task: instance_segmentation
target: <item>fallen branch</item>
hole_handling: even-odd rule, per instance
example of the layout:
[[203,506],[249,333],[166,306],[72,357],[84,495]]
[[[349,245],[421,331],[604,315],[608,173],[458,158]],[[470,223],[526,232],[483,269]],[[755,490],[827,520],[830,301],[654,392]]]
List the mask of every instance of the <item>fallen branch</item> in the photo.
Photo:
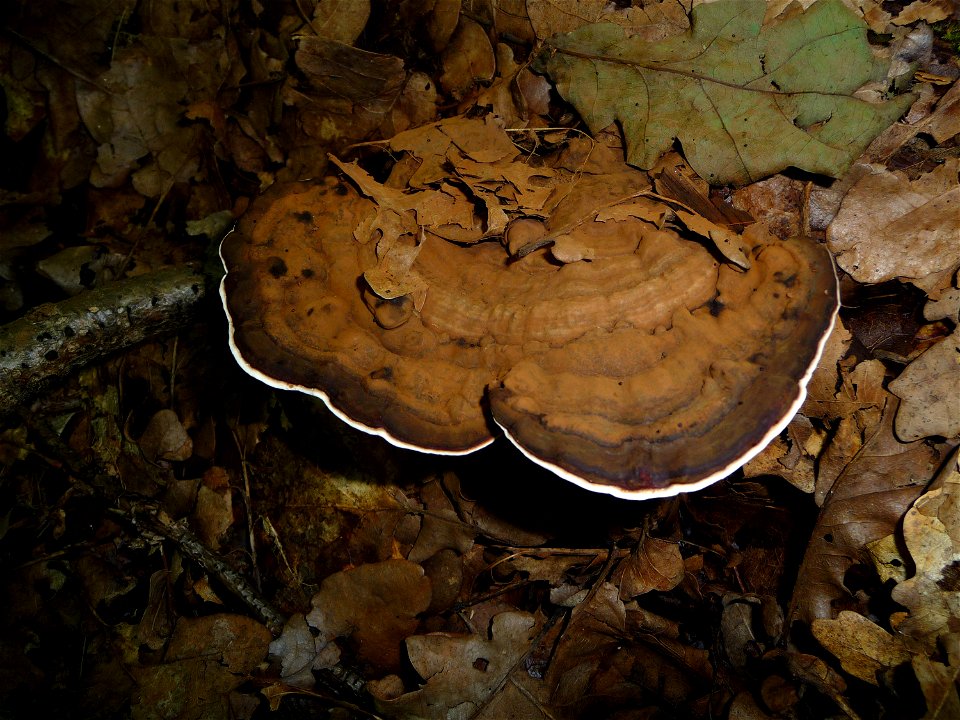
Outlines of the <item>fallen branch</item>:
[[182,267],[162,270],[150,274],[115,282],[60,302],[38,306],[21,318],[0,328],[0,414],[12,412],[41,393],[52,381],[64,378],[100,358],[148,339],[175,331],[187,325],[196,318],[198,306],[207,294],[207,278],[198,268]]

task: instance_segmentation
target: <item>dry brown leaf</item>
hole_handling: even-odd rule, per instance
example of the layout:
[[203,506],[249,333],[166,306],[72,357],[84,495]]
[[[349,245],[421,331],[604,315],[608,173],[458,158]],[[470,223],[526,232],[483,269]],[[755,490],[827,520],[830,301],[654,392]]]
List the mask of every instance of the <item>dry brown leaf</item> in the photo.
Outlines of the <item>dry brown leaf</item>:
[[956,288],[951,288],[942,292],[938,300],[929,300],[924,307],[923,313],[925,319],[932,322],[937,320],[948,319],[955,323],[960,324],[960,289]]
[[925,720],[952,720],[960,716],[960,677],[960,638],[953,633],[949,638],[945,638],[947,662],[944,663],[921,656],[914,656],[912,663],[913,669],[926,701],[927,711],[923,718]]
[[933,436],[941,436],[949,439],[960,435],[960,328],[956,328],[952,334],[927,350],[907,366],[898,378],[889,384],[890,391],[902,399],[897,415],[895,428],[898,436],[907,441]]
[[833,618],[838,611],[855,602],[851,592],[844,584],[845,575],[852,566],[866,559],[865,547],[868,543],[891,534],[910,504],[919,496],[938,463],[939,452],[922,442],[900,443],[893,434],[893,422],[897,402],[891,397],[884,410],[882,422],[874,429],[855,458],[842,472],[825,500],[799,570],[789,610],[790,621],[798,620],[810,622],[818,618]]
[[496,60],[493,48],[486,32],[479,24],[462,15],[456,31],[442,54],[443,73],[439,76],[439,82],[446,92],[455,98],[460,98],[478,82],[488,82],[493,78],[496,68]]
[[893,635],[858,613],[850,611],[841,611],[835,619],[818,618],[812,622],[812,632],[825,649],[840,660],[843,669],[855,677],[878,686],[877,674],[911,660],[911,655]]
[[653,694],[681,713],[709,688],[712,673],[708,651],[691,647],[669,637],[669,633],[657,635],[641,631],[634,636],[632,630],[643,626],[644,618],[634,616],[634,610],[628,610],[620,600],[617,587],[605,582],[575,608],[558,644],[546,678],[547,684],[552,689],[551,712],[562,717],[604,717],[614,697],[621,707],[642,707]]
[[461,11],[461,0],[429,0],[432,5],[426,24],[426,30],[434,50],[439,53],[445,49],[457,27]]
[[[937,102],[932,111],[922,95],[906,117],[906,122],[893,125],[876,138],[865,153],[862,161],[884,163],[899,149],[920,133],[930,134],[939,145],[960,133],[960,81],[956,81]],[[931,101],[935,96],[931,89],[928,94]],[[915,110],[919,104],[919,111]]]
[[804,205],[806,204],[805,183],[778,173],[767,179],[746,186],[735,191],[731,199],[733,206],[750,214],[756,221],[765,223],[773,234],[784,239],[806,233],[802,223]]
[[542,40],[558,33],[569,32],[583,25],[610,19],[604,11],[609,4],[604,0],[588,0],[584,1],[570,0],[526,0],[527,12],[538,38]]
[[313,610],[307,615],[307,622],[319,632],[319,636],[327,641],[340,637],[353,648],[358,659],[380,674],[400,668],[403,641],[415,631],[418,625],[417,615],[428,608],[431,598],[430,583],[420,565],[405,560],[397,559],[364,565],[332,575],[324,579],[320,591],[312,599]]
[[572,705],[580,700],[589,687],[591,676],[598,666],[598,658],[607,656],[620,646],[626,626],[626,612],[617,587],[605,582],[592,597],[575,608],[566,630],[561,638],[547,676],[548,685],[554,689],[553,703],[560,706]]
[[192,455],[193,449],[192,439],[173,410],[164,409],[157,412],[152,416],[139,441],[141,451],[149,462],[168,461],[185,461]]
[[852,335],[845,325],[842,318],[838,318],[833,330],[828,338],[823,352],[807,387],[807,396],[800,411],[804,416],[823,419],[843,416],[842,412],[838,411],[836,394],[840,384],[839,362],[846,356],[852,341]]
[[421,562],[443,549],[452,549],[463,555],[472,546],[476,530],[458,518],[453,504],[447,495],[439,479],[434,479],[422,487],[420,495],[425,507],[419,535],[415,544],[407,557],[411,562]]
[[891,22],[895,25],[909,25],[921,20],[931,24],[950,17],[956,13],[956,4],[950,0],[915,0],[911,4],[905,7]]
[[876,165],[850,189],[843,201],[839,213],[827,229],[828,244],[837,257],[837,264],[860,283],[874,283],[901,278],[925,288],[945,273],[952,275],[960,264],[960,244],[957,239],[960,228],[960,185],[958,181],[959,159],[952,159],[928,174],[910,182],[903,172],[892,172]]
[[340,660],[340,650],[333,641],[320,634],[315,634],[307,623],[304,614],[296,613],[289,618],[280,636],[270,643],[269,652],[272,659],[280,662],[280,676],[286,684],[294,687],[309,688],[314,686],[315,678],[311,671],[334,667]]
[[745,597],[738,594],[728,593],[723,598],[723,609],[720,625],[724,648],[728,659],[734,667],[743,668],[757,651],[759,643],[754,633],[754,606],[759,605],[758,599]]
[[891,534],[870,543],[866,547],[872,559],[875,568],[881,581],[885,582],[889,580],[896,582],[901,582],[906,579],[907,564],[901,552],[895,535]]
[[195,507],[192,514],[191,519],[201,540],[213,550],[219,549],[221,540],[234,522],[233,505],[233,497],[229,477],[224,469],[218,466],[213,466],[204,473],[202,484],[198,490]]
[[[377,698],[380,710],[395,717],[416,717],[430,720],[460,717],[494,718],[486,711],[528,649],[538,627],[534,616],[520,612],[503,612],[493,617],[488,640],[487,634],[461,635],[438,633],[408,637],[406,641],[407,654],[412,665],[426,683],[421,688],[395,698]],[[523,717],[537,717],[526,713]]]
[[163,664],[128,668],[137,681],[137,699],[131,709],[131,717],[141,720],[157,717],[157,708],[162,707],[165,718],[229,717],[228,698],[230,691],[242,684],[265,658],[270,637],[270,630],[251,619],[237,615],[219,614],[194,619],[180,618],[165,652]]
[[899,635],[928,655],[935,653],[940,636],[960,632],[960,528],[960,452],[955,451],[929,491],[919,498],[903,518],[903,536],[916,570],[911,578],[900,583],[892,590],[892,598],[908,609],[909,615],[895,626]]
[[310,25],[313,30],[322,36],[348,45],[352,45],[364,28],[370,15],[370,0],[319,0],[314,11]]
[[683,579],[685,570],[678,543],[663,539],[646,536],[632,553],[619,564],[614,581],[619,587],[621,599],[625,600],[652,591],[666,592],[676,587]]
[[689,27],[688,9],[678,0],[662,0],[644,3],[635,7],[623,6],[601,0],[527,0],[527,10],[538,39],[543,40],[555,34],[569,32],[589,23],[610,22],[623,26],[633,34],[638,35],[649,41],[655,41],[671,35],[680,34]]
[[290,74],[281,91],[283,102],[295,111],[286,115],[294,125],[288,151],[296,160],[292,165],[307,177],[326,170],[326,152],[333,146],[341,146],[349,142],[366,139],[385,126],[389,126],[407,80],[402,59],[393,56],[365,51],[328,38],[309,35],[296,36],[297,44],[295,62],[303,76],[302,82]]
[[534,549],[511,556],[504,562],[507,566],[523,573],[525,578],[530,580],[547,582],[553,588],[558,587],[577,574],[577,570],[583,570],[598,560],[602,563],[604,552],[574,551]]
[[84,123],[99,145],[96,170],[91,175],[92,185],[99,187],[115,187],[122,184],[132,175],[135,189],[145,196],[155,197],[169,190],[173,183],[189,180],[199,170],[200,152],[197,143],[201,133],[197,125],[183,125],[185,106],[214,96],[230,67],[223,39],[191,44],[181,39],[141,36],[141,44],[120,49],[115,55],[109,71],[101,77],[101,85],[78,83],[77,102]]
[[688,230],[710,240],[716,248],[727,260],[744,269],[750,269],[750,262],[747,257],[747,248],[744,237],[728,228],[716,224],[699,215],[694,214],[681,209],[676,209],[675,214]]

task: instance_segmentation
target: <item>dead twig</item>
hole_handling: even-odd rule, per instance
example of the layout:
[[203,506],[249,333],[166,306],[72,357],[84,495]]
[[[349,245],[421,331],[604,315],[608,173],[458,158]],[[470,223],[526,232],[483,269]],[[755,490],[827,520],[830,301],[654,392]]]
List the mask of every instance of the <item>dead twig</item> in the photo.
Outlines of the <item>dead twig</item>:
[[198,306],[207,294],[207,277],[194,267],[164,269],[154,273],[112,283],[60,302],[38,306],[19,319],[0,327],[0,415],[10,413],[39,394],[53,381],[66,377],[98,359],[153,337],[173,332],[187,325],[197,317]]

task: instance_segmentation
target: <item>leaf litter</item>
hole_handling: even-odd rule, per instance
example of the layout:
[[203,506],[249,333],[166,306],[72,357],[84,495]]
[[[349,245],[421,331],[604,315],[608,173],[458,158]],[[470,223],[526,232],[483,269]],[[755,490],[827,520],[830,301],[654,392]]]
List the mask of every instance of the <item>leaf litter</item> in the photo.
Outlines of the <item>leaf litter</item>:
[[[687,164],[713,182],[745,183],[793,164],[803,167],[804,153],[781,150],[740,162],[721,131],[700,135],[678,105],[716,96],[683,91],[657,106],[674,119],[659,150],[641,151],[634,118],[616,115],[633,100],[618,90],[611,108],[579,109],[595,139],[567,130],[571,117],[544,100],[547,78],[530,72],[525,54],[538,36],[575,67],[587,61],[609,82],[597,37],[623,44],[667,54],[701,37],[732,42],[742,67],[697,62],[686,70],[704,80],[720,70],[735,100],[759,77],[789,94],[788,80],[755,65],[771,67],[770,42],[829,14],[852,42],[838,53],[851,86],[789,123],[750,121],[758,154],[766,132],[821,146],[849,107],[877,120],[805,170],[845,176],[834,183],[794,172],[734,191],[734,204],[790,234],[824,231],[852,287],[887,280],[888,304],[905,304],[904,281],[929,301],[918,319],[872,322],[878,335],[903,332],[896,353],[866,336],[860,324],[837,325],[799,416],[747,474],[703,493],[641,508],[554,487],[503,448],[489,448],[480,463],[418,460],[348,431],[303,402],[275,396],[235,372],[210,325],[146,345],[70,378],[32,408],[30,422],[6,421],[0,430],[0,521],[5,617],[0,626],[0,691],[6,708],[38,707],[90,717],[263,717],[292,698],[365,717],[578,717],[667,711],[693,717],[880,717],[883,704],[908,717],[954,718],[958,711],[956,448],[956,212],[957,71],[942,56],[914,59],[930,76],[912,110],[857,156],[913,100],[907,94],[866,106],[852,87],[885,74],[867,50],[860,20],[834,2],[816,3],[807,13],[744,2],[693,12],[672,1],[632,8],[552,2],[501,3],[461,20],[459,2],[422,2],[402,10],[425,22],[394,22],[358,3],[321,2],[301,10],[283,5],[271,19],[257,7],[242,16],[233,3],[117,6],[115,16],[80,0],[57,7],[20,3],[1,40],[0,77],[9,106],[4,149],[37,162],[12,164],[1,188],[3,232],[29,230],[0,274],[7,315],[62,292],[35,281],[65,247],[101,247],[135,273],[205,255],[204,238],[185,232],[222,212],[236,215],[263,185],[326,173],[332,152],[354,181],[367,183],[383,215],[367,235],[390,270],[379,290],[409,293],[418,242],[463,242],[461,229],[486,219],[485,241],[497,241],[514,212],[545,219],[563,194],[582,193],[551,250],[561,262],[588,262],[596,247],[568,232],[585,213],[607,223],[630,217],[689,229],[721,247],[744,228],[721,189],[692,181],[681,198],[664,193],[653,176],[613,173],[624,156],[656,158],[677,136]],[[856,2],[875,33],[940,16],[943,4],[934,0],[905,7]],[[240,573],[283,614],[284,631],[256,612],[256,597],[230,590],[231,573]],[[66,268],[72,291],[107,282],[112,276],[76,263]],[[393,185],[361,144],[369,141],[395,154]],[[409,50],[425,38],[446,57],[442,72]],[[711,24],[735,7],[743,38],[719,35]],[[554,167],[539,162],[546,144],[560,143],[568,159]],[[574,105],[591,87],[552,77]],[[65,229],[59,197],[86,207]],[[814,223],[805,200],[836,194]],[[441,112],[469,111],[458,125],[433,125]],[[618,116],[625,132],[599,132]],[[194,552],[194,539],[223,564]],[[584,26],[610,20],[625,31]]]

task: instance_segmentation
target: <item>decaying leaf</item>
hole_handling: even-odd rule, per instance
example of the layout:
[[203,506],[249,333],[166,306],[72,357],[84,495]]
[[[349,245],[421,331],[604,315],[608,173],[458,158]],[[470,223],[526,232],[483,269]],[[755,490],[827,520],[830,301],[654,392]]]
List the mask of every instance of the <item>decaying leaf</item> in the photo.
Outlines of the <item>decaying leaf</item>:
[[496,69],[496,65],[494,51],[486,32],[478,23],[462,15],[456,30],[442,55],[443,73],[439,79],[440,84],[455,98],[459,98],[477,82],[485,82],[491,80]]
[[857,563],[868,559],[864,548],[869,543],[891,534],[908,507],[917,498],[936,467],[939,457],[938,452],[922,442],[902,443],[895,438],[892,427],[897,402],[890,397],[884,410],[882,422],[875,428],[855,457],[839,476],[826,498],[814,529],[798,574],[789,613],[791,621],[798,619],[810,622],[817,618],[833,618],[839,610],[856,602],[844,581],[848,570]]
[[289,686],[306,688],[314,687],[315,679],[311,671],[333,667],[340,659],[340,651],[336,643],[320,633],[313,633],[303,614],[298,613],[291,616],[285,625],[280,636],[270,643],[269,652],[272,659],[280,663],[280,676]]
[[394,716],[418,717],[431,720],[464,717],[494,717],[483,713],[529,647],[538,624],[531,614],[519,612],[505,612],[496,615],[492,621],[489,634],[459,635],[444,633],[411,636],[406,639],[407,654],[414,668],[425,682],[421,688],[392,699],[382,698],[379,705]]
[[879,132],[899,117],[913,101],[909,95],[876,105],[853,97],[852,92],[874,76],[876,64],[866,40],[866,25],[839,0],[821,0],[803,12],[768,27],[761,27],[767,5],[761,0],[733,0],[696,6],[693,10],[691,32],[653,44],[625,36],[623,29],[610,23],[586,26],[552,40],[545,66],[561,94],[576,107],[594,133],[618,120],[624,129],[629,163],[648,169],[679,138],[688,162],[711,184],[751,182],[790,166],[839,177]]
[[709,687],[712,675],[707,650],[688,646],[674,639],[668,623],[621,601],[616,586],[605,582],[577,605],[557,645],[545,680],[551,691],[551,712],[560,717],[605,717],[612,697],[623,707],[643,707],[652,691],[676,710],[690,707]]
[[348,45],[353,44],[366,25],[370,14],[370,0],[319,0],[316,5],[310,25],[313,30],[322,36]]
[[629,29],[631,34],[639,35],[649,40],[655,40],[682,32],[690,26],[686,7],[678,0],[662,0],[625,7],[605,0],[527,0],[526,8],[538,38],[544,40],[555,34],[573,31],[585,24],[603,22],[615,23]]
[[892,598],[908,609],[908,615],[895,625],[898,635],[910,643],[911,648],[929,655],[935,652],[941,637],[960,632],[960,466],[958,462],[959,454],[955,451],[929,491],[919,498],[903,518],[903,537],[915,567],[913,576],[899,584],[892,590]]
[[228,715],[229,695],[264,660],[270,637],[270,630],[251,619],[239,615],[219,614],[198,618],[181,618],[165,651],[163,664],[130,668],[138,682],[138,700],[132,708],[132,717],[141,720],[157,717],[157,709],[162,707],[166,718],[224,717]]
[[645,537],[631,555],[623,560],[617,568],[616,581],[619,587],[621,599],[627,599],[652,591],[668,591],[677,586],[684,577],[685,570],[678,543],[659,538]]
[[418,624],[416,616],[427,609],[430,601],[430,585],[421,566],[406,560],[399,559],[361,565],[354,569],[336,573],[324,579],[320,591],[312,599],[313,609],[306,617],[308,624],[319,632],[319,636],[326,641],[342,636],[353,647],[359,659],[382,671],[393,671],[399,667],[403,641],[414,632]]
[[116,187],[133,174],[134,187],[143,195],[155,197],[169,190],[173,183],[186,181],[198,171],[200,156],[196,146],[199,137],[197,125],[184,123],[185,106],[213,97],[230,68],[224,40],[219,38],[200,43],[190,43],[183,39],[142,36],[143,46],[133,46],[117,52],[109,70],[102,78],[103,87],[80,83],[77,87],[77,102],[84,124],[99,143],[96,171],[90,180],[97,187]]
[[827,229],[828,244],[837,256],[837,263],[860,283],[876,283],[901,277],[928,290],[944,276],[950,277],[960,265],[960,194],[960,160],[953,158],[931,172],[911,182],[901,171],[892,172],[875,165],[847,192],[837,216]]
[[927,350],[910,364],[889,386],[890,391],[902,399],[896,421],[896,432],[901,439],[909,441],[931,436],[953,438],[960,434],[960,327],[949,336]]
[[812,623],[812,631],[817,640],[832,654],[839,659],[844,670],[863,681],[878,685],[877,675],[880,671],[891,669],[909,660],[911,654],[896,640],[893,635],[858,613],[851,611],[841,611],[835,619],[819,618]]

